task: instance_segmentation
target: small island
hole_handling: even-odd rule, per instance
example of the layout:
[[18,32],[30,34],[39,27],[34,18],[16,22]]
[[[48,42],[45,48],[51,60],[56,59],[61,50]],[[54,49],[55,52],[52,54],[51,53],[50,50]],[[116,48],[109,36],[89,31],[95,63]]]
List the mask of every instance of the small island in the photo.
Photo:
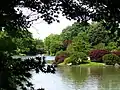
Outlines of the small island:
[[[62,65],[67,65],[71,66],[72,65],[89,66],[101,66],[108,65],[115,66],[119,67],[120,61],[120,48],[119,41],[117,38],[118,36],[114,33],[111,35],[109,35],[110,33],[107,27],[107,23],[105,27],[105,25],[104,21],[102,21],[95,23],[97,22],[87,23],[83,22],[79,23],[75,22],[72,26],[68,26],[67,28],[63,29],[62,33],[60,35],[54,34],[52,34],[47,37],[46,37],[44,42],[46,50],[47,50],[49,55],[55,55],[55,59],[53,62],[53,64],[57,66]],[[114,34],[114,38],[113,36]]]

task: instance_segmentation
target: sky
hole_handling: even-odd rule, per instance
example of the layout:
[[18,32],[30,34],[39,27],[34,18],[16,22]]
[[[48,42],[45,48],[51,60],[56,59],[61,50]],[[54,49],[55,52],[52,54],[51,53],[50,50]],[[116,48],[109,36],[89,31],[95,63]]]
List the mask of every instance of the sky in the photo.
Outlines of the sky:
[[[60,34],[62,31],[64,29],[68,26],[70,26],[76,21],[72,20],[71,21],[62,16],[62,14],[60,14],[58,19],[60,22],[61,23],[55,22],[54,22],[51,24],[47,24],[47,22],[43,21],[45,20],[40,19],[36,21],[34,21],[31,27],[27,29],[33,34],[33,38],[36,38],[44,40],[45,38],[51,34]],[[21,11],[22,9],[23,14],[27,16],[31,15],[31,16],[30,20],[35,19],[38,15],[38,13],[34,12],[33,12],[27,8],[19,8]],[[16,9],[17,11],[17,8],[15,8]]]
[[[47,24],[47,22],[46,22],[41,19],[38,20],[34,22],[30,28],[27,29],[33,34],[33,38],[36,38],[44,40],[45,38],[51,34],[60,34],[62,31],[64,29],[68,26],[70,26],[76,21],[72,20],[71,21],[67,19],[60,14],[58,20],[60,20],[60,23],[56,22],[54,22],[51,24]],[[32,17],[31,18],[31,19],[36,17],[35,16],[34,14],[36,14],[36,12],[33,12],[27,8],[21,8],[17,7],[22,10],[23,14],[27,16],[32,15],[34,16]],[[17,8],[15,8],[16,10],[17,12]],[[38,17],[38,14],[37,15]]]
[[51,34],[60,34],[62,31],[64,29],[68,26],[70,26],[76,21],[72,20],[71,21],[66,19],[65,17],[61,16],[59,17],[60,23],[54,22],[51,24],[47,24],[45,21],[41,20],[35,21],[32,25],[28,30],[31,32],[32,32],[33,36],[33,38],[38,38],[44,40],[45,38],[46,37],[50,35]]

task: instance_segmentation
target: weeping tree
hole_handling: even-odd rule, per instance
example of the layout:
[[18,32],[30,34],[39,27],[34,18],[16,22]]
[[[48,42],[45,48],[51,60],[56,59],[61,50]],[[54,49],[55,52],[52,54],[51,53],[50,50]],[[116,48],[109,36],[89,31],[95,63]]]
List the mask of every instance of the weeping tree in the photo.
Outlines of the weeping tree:
[[[11,46],[13,47],[14,45],[13,41],[10,39],[13,37],[21,37],[19,33],[19,31],[24,32],[22,31],[27,31],[27,27],[28,28],[31,26],[32,22],[40,18],[41,18],[49,24],[55,21],[59,22],[58,18],[58,14],[62,13],[63,16],[67,16],[65,17],[70,20],[73,19],[79,21],[83,21],[85,22],[89,20],[98,21],[103,20],[109,24],[108,28],[112,28],[111,29],[114,33],[114,29],[111,27],[118,26],[118,24],[120,21],[120,7],[118,2],[114,0],[1,0],[0,3],[0,30],[2,31],[6,31],[8,36],[0,40],[6,44],[1,45],[0,54],[0,73],[1,77],[0,78],[7,77],[6,80],[3,81],[8,83],[6,84],[2,83],[4,85],[0,85],[1,89],[7,90],[9,89],[13,90],[13,89],[17,90],[17,86],[22,86],[20,87],[24,90],[26,90],[26,86],[33,86],[29,83],[25,86],[19,81],[27,81],[27,79],[31,76],[29,72],[30,71],[33,69],[34,70],[46,72],[46,70],[40,68],[42,67],[43,68],[44,67],[44,63],[42,64],[41,65],[39,60],[39,62],[34,62],[34,60],[26,60],[22,61],[21,59],[17,60],[11,59],[12,53],[15,49],[15,48],[9,48],[7,47]],[[30,18],[36,14],[32,13],[28,14],[30,15],[24,15],[22,9],[25,8],[26,8],[32,12],[36,12],[37,15],[39,12],[39,15],[33,19],[34,18]],[[51,71],[50,66],[48,66],[49,73]],[[4,40],[6,40],[5,38],[7,38],[8,42]],[[31,62],[34,65],[32,66],[31,67]],[[0,83],[1,83],[2,79],[0,79],[1,80]],[[23,69],[23,73],[22,71]]]

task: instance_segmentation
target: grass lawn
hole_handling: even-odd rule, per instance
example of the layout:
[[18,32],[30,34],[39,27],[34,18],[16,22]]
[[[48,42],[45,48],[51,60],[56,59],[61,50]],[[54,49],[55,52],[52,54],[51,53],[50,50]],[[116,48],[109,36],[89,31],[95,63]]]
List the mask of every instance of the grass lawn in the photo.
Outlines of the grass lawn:
[[103,63],[94,62],[90,62],[86,64],[80,64],[80,66],[105,66],[105,64]]
[[[86,62],[86,63],[78,65],[81,66],[105,66],[105,63],[92,62],[89,60],[87,61]],[[59,63],[58,66],[62,66],[66,64],[63,62],[61,63]]]
[[[78,65],[81,66],[105,66],[105,64],[103,63],[94,62],[88,61],[88,63]],[[63,63],[57,64],[61,66],[66,64],[64,63],[64,61]]]
[[65,63],[63,62],[61,63],[57,64],[59,65],[65,65]]

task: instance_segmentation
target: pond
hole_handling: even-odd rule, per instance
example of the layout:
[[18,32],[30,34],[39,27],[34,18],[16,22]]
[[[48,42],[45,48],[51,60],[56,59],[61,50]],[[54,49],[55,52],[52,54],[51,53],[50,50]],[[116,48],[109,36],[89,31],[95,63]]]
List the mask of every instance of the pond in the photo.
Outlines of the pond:
[[103,67],[88,67],[72,66],[58,66],[57,69],[56,74],[49,74],[41,73],[37,74],[33,73],[33,75],[32,82],[33,82],[35,87],[38,88],[43,87],[41,88],[45,88],[45,90],[120,90],[120,70],[119,68],[115,68],[111,66]]

